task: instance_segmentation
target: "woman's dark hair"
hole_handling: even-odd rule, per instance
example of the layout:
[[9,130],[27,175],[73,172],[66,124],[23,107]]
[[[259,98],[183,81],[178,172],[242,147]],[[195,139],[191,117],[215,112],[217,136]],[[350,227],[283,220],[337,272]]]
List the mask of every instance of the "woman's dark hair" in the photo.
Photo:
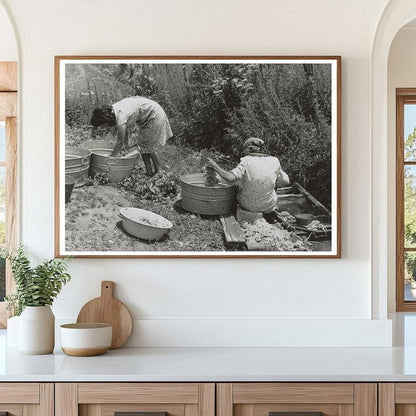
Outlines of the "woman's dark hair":
[[94,109],[93,114],[91,120],[91,124],[95,127],[101,126],[106,124],[112,126],[116,124],[116,119],[115,115],[111,106],[102,106],[104,107]]

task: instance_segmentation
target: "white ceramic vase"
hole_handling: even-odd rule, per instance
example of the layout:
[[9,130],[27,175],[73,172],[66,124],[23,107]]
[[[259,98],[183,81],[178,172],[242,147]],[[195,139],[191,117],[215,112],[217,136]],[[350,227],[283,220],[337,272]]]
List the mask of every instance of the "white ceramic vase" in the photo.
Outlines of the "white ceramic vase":
[[48,354],[53,352],[55,339],[54,328],[55,330],[55,318],[50,306],[26,306],[21,315],[19,321],[19,351],[23,354]]

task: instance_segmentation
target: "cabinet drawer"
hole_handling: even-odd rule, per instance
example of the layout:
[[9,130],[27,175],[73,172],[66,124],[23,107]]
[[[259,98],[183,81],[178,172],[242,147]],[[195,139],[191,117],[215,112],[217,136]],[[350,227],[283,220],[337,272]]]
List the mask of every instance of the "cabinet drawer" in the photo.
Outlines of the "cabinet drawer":
[[211,383],[75,383],[58,383],[55,387],[56,416],[112,416],[123,413],[138,413],[142,416],[215,416],[215,384]]
[[217,416],[359,416],[377,416],[377,385],[373,383],[219,383],[217,387]]
[[54,410],[54,385],[50,383],[0,383],[0,414],[6,414],[9,416],[24,416],[31,415],[53,416]]
[[416,415],[416,383],[379,383],[379,412],[380,416],[393,416],[397,415],[402,416],[412,416]]

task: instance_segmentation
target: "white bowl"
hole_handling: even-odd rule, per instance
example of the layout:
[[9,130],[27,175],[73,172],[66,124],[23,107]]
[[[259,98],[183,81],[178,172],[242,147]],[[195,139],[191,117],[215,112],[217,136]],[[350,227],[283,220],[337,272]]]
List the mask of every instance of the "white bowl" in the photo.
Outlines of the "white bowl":
[[75,323],[69,324],[61,325],[60,330],[61,348],[67,355],[78,356],[90,356],[103,354],[111,347],[112,335],[112,327],[110,324],[102,323]]
[[120,208],[120,217],[123,221],[123,227],[126,232],[140,239],[151,241],[156,241],[162,239],[165,234],[174,226],[170,221],[163,217],[147,210],[130,207]]

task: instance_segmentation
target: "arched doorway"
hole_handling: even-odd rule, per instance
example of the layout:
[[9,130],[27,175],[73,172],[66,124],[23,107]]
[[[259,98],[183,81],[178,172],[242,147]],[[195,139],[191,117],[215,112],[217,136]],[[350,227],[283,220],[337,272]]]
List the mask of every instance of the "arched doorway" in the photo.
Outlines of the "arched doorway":
[[389,196],[388,187],[388,96],[387,92],[388,72],[388,58],[391,44],[396,34],[400,28],[416,17],[416,3],[412,0],[393,0],[388,3],[381,17],[375,34],[371,56],[371,138],[372,148],[371,171],[372,179],[371,194],[371,221],[372,297],[372,319],[387,319],[388,264],[396,254],[389,249],[388,242],[388,224],[395,213],[388,209]]

